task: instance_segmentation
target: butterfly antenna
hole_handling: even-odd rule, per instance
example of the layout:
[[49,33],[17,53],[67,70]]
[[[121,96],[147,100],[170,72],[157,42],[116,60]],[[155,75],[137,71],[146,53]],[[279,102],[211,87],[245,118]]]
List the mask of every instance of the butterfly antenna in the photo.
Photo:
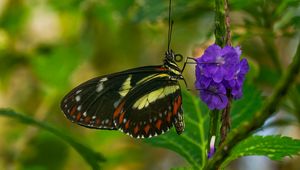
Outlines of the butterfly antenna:
[[174,21],[172,20],[171,19],[171,13],[172,5],[171,0],[169,2],[169,13],[168,20],[169,24],[168,33],[168,52],[170,49],[170,45],[171,41],[172,31]]

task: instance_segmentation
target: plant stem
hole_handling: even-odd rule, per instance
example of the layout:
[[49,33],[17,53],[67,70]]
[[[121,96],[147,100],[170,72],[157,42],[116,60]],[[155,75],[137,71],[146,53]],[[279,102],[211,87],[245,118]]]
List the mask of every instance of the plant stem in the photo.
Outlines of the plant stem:
[[229,11],[228,4],[228,0],[224,0],[224,4],[225,16],[225,21],[226,33],[226,37],[225,41],[226,45],[227,45],[231,46],[231,38],[230,23]]
[[224,110],[222,111],[221,122],[222,123],[220,133],[221,133],[220,138],[220,144],[222,144],[225,140],[227,136],[228,131],[229,132],[231,124],[230,123],[230,115],[231,105],[232,99],[230,95],[229,94],[228,104]]
[[249,122],[244,123],[234,130],[230,132],[226,140],[220,146],[213,157],[208,163],[205,168],[206,170],[218,169],[229,154],[233,147],[237,145],[241,141],[249,136],[253,131],[262,126],[266,119],[274,113],[288,91],[295,81],[300,70],[300,42],[297,48],[296,56],[295,54],[293,61],[288,68],[286,73],[281,79],[277,85],[275,89],[273,94],[269,97],[267,99],[261,110],[255,114],[255,117]]
[[[222,47],[226,45],[231,45],[230,21],[228,5],[228,0],[215,0],[215,43]],[[215,141],[217,142],[221,142],[220,144],[224,141],[226,137],[230,127],[230,106],[231,104],[230,93],[227,93],[229,97],[229,100],[228,105],[222,112],[222,117],[220,122],[220,120],[216,123],[218,123],[217,127],[221,128],[221,132],[220,129],[217,131],[222,133],[218,135],[217,135],[220,139]]]
[[226,29],[225,18],[225,11],[224,7],[225,1],[223,0],[215,0],[215,43],[220,46],[223,47],[225,46],[226,42],[227,33]]
[[211,148],[210,147],[210,143],[212,136],[215,136],[215,146],[216,148],[219,140],[220,142],[220,134],[219,136],[220,128],[220,123],[219,123],[221,119],[220,116],[220,111],[218,110],[212,110],[214,111],[210,111],[210,124],[208,140],[207,147],[207,151],[209,152]]

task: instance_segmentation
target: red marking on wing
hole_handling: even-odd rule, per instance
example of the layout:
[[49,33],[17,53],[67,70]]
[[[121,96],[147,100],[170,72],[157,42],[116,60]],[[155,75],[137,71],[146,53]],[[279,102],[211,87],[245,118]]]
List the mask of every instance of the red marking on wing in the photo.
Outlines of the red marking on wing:
[[148,134],[148,133],[150,129],[150,125],[148,123],[144,128],[145,133]]
[[82,114],[79,112],[76,117],[76,121],[79,121],[81,117]]
[[128,129],[129,128],[130,120],[128,120],[125,125],[125,129]]
[[125,113],[123,111],[119,117],[119,124],[123,121]]
[[117,107],[114,112],[113,115],[114,120],[117,116],[118,116],[122,109],[125,103],[125,101],[122,101]]
[[167,68],[163,67],[157,67],[156,69],[159,71],[164,71],[169,70]]
[[100,125],[101,119],[96,119],[96,125]]
[[181,96],[177,96],[179,97],[175,100],[173,110],[173,115],[175,115],[178,111],[178,110],[182,103]]
[[89,123],[91,119],[91,117],[87,116],[84,121],[86,122],[84,123]]
[[69,114],[72,116],[75,112],[77,107],[76,105],[74,106],[73,106]]
[[139,128],[137,124],[136,127],[134,129],[134,134],[138,134],[137,133],[139,130]]
[[158,128],[156,129],[160,129],[161,128],[162,120],[157,120],[156,124],[154,125]]
[[171,118],[172,112],[168,112],[166,120],[168,121],[166,122],[170,122],[171,120]]

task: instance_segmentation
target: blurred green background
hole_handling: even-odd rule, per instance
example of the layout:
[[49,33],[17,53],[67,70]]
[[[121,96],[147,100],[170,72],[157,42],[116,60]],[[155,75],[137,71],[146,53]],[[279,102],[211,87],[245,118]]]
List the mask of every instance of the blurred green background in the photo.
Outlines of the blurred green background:
[[[179,166],[187,166],[186,161],[175,153],[164,149],[153,147],[138,140],[133,139],[117,131],[98,131],[81,127],[71,123],[63,115],[59,107],[60,100],[67,92],[80,83],[93,77],[139,66],[161,64],[167,47],[168,13],[168,0],[12,0],[0,0],[0,108],[11,108],[41,121],[46,122],[67,133],[93,149],[103,154],[107,160],[102,164],[104,169],[118,170],[135,169],[166,169]],[[247,76],[268,96],[294,55],[300,34],[300,0],[230,0],[233,45],[241,45],[243,56],[249,59],[251,66],[251,73]],[[90,168],[75,150],[52,134],[34,127],[27,126],[7,117],[0,117],[0,169],[86,169]],[[205,48],[214,42],[214,20],[213,1],[197,0],[173,0],[173,14],[174,26],[171,46],[174,51],[185,56],[196,57],[200,56]],[[300,115],[300,91],[299,84],[294,87],[274,119],[283,120],[283,126],[272,129],[274,133],[280,132],[300,139],[299,127]],[[270,163],[271,168],[280,169],[300,167],[295,159],[278,164]],[[188,81],[189,87],[193,88],[194,78],[193,66],[189,66],[184,75]],[[245,161],[240,160],[232,164],[231,169],[238,169],[246,165]]]

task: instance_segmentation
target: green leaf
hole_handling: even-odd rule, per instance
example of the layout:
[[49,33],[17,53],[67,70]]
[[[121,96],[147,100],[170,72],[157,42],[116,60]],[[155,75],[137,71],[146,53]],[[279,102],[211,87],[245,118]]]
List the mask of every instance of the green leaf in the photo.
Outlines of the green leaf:
[[277,9],[276,7],[275,15],[280,16],[284,15],[289,9],[290,8],[294,7],[295,8],[300,5],[300,1],[298,0],[284,0],[280,2],[280,5],[279,3]]
[[80,51],[79,53],[78,49],[70,44],[63,44],[59,46],[47,47],[43,47],[39,49],[39,53],[31,60],[31,64],[34,72],[41,81],[47,85],[54,88],[59,89],[63,89],[67,87],[69,82],[68,79],[70,75],[77,67],[81,60]]
[[182,135],[177,135],[174,129],[166,134],[153,138],[143,140],[155,146],[163,147],[174,151],[182,156],[189,162],[193,169],[202,169],[206,162],[207,157],[206,152],[207,139],[208,131],[208,122],[209,124],[208,118],[209,114],[208,108],[204,104],[200,102],[199,98],[193,95],[186,91],[183,91],[183,105],[185,124],[186,125],[185,130]]
[[2,9],[2,13],[0,17],[0,27],[6,31],[12,36],[16,36],[23,32],[24,26],[26,26],[26,22],[28,18],[29,14],[29,8],[21,1],[8,1],[6,5],[2,5],[5,7]]
[[298,155],[300,152],[300,140],[293,139],[289,137],[277,136],[251,136],[240,143],[236,146],[234,147],[229,156],[223,164],[223,167],[231,161],[243,156],[248,156],[255,155],[266,156],[273,160],[280,160],[286,156],[292,157],[294,155]]
[[243,88],[243,97],[239,100],[233,102],[231,113],[231,117],[232,121],[231,128],[233,129],[238,127],[241,123],[249,121],[253,118],[254,118],[254,114],[260,109],[263,103],[263,99],[259,90],[256,89],[253,85],[245,84]]
[[193,168],[189,167],[179,167],[175,168],[171,168],[171,170],[193,170]]
[[300,16],[295,16],[291,19],[291,23],[298,29],[300,28]]
[[69,136],[65,133],[43,122],[38,121],[30,117],[13,111],[14,110],[6,109],[0,109],[0,115],[3,116],[9,117],[17,120],[23,123],[28,125],[32,125],[38,127],[47,131],[50,132],[63,140],[74,148],[85,160],[93,169],[100,169],[99,163],[104,162],[105,160],[103,156],[99,153],[94,151],[88,147],[76,141],[76,140]]

